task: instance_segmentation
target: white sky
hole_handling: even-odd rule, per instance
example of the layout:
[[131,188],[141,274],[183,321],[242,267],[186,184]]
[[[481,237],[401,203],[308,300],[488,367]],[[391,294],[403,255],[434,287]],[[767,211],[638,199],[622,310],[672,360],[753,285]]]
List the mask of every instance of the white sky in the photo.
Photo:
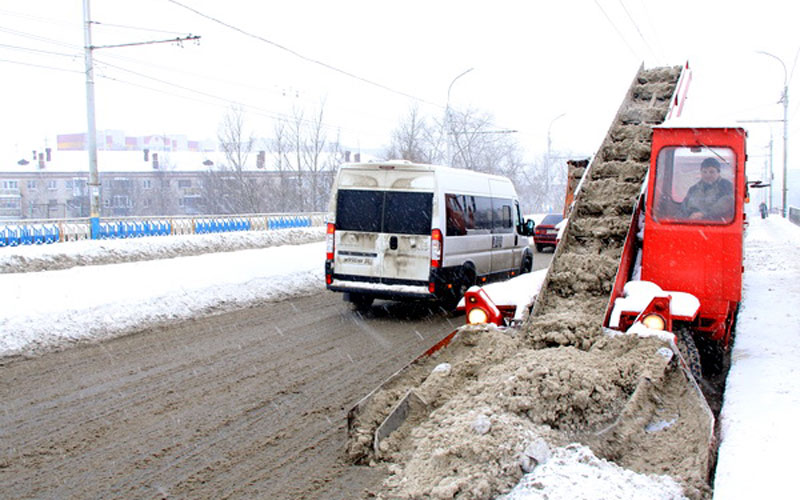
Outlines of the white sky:
[[[232,102],[242,103],[255,136],[270,136],[272,118],[300,107],[310,113],[325,101],[325,121],[349,148],[379,148],[387,144],[392,129],[416,100],[425,114],[443,114],[449,85],[459,73],[475,68],[452,85],[451,104],[457,108],[474,107],[494,113],[498,127],[519,130],[517,136],[530,157],[545,153],[549,128],[553,150],[588,156],[598,147],[639,65],[680,65],[688,60],[695,73],[685,113],[693,118],[712,119],[721,114],[733,119],[782,119],[781,95],[784,73],[779,61],[755,52],[765,50],[782,59],[791,73],[800,45],[795,26],[797,9],[791,1],[763,0],[758,2],[621,0],[578,0],[561,2],[413,0],[389,3],[362,0],[269,2],[194,0],[142,0],[135,2],[92,0],[93,36],[94,46],[172,38],[189,33],[202,36],[200,43],[146,45],[95,50],[97,129],[120,129],[131,135],[184,134],[193,139],[215,138],[222,115]],[[54,143],[56,134],[86,131],[82,0],[0,0],[0,69],[2,73],[2,146],[26,153]],[[750,164],[762,162],[771,129],[776,140],[775,159],[780,165],[782,127],[778,123],[751,125]],[[796,79],[790,80],[790,136],[796,135],[800,94]],[[275,44],[361,78],[349,77],[278,48]],[[209,16],[262,39],[222,26]],[[205,18],[180,6],[178,2],[204,13]]]

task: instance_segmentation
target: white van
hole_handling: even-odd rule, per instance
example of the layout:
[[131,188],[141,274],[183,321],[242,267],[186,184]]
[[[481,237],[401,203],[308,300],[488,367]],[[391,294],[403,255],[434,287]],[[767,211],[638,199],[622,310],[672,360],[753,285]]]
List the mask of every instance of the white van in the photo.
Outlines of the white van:
[[533,266],[533,253],[529,247],[534,221],[523,221],[514,186],[508,178],[460,169],[398,161],[380,163],[341,164],[332,189],[327,228],[326,284],[329,290],[345,293],[345,298],[359,307],[368,307],[375,298],[400,299],[439,299],[452,308],[468,287],[530,271]]

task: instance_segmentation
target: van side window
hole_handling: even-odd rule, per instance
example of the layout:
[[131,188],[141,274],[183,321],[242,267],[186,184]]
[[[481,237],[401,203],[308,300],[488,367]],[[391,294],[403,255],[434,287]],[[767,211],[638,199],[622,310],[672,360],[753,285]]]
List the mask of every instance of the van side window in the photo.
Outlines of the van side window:
[[[474,212],[468,212],[466,205],[466,195],[445,194],[446,218],[446,236],[462,236],[467,234],[467,227],[474,227]],[[468,220],[469,215],[473,215],[472,220]]]
[[483,230],[483,232],[491,232],[493,224],[492,209],[492,201],[490,197],[474,196],[475,212],[475,229],[479,230]]
[[493,199],[492,201],[494,210],[493,211],[493,225],[492,232],[497,233],[509,233],[513,231],[513,223],[511,207],[511,200],[503,199]]

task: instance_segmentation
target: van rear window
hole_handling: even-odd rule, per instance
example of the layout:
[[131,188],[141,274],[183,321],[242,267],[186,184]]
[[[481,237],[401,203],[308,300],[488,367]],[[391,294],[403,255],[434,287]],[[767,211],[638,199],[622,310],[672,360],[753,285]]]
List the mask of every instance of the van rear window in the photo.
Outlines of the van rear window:
[[383,193],[378,191],[348,190],[339,190],[337,196],[336,225],[338,229],[355,231],[374,232],[380,232],[383,207]]
[[383,232],[389,233],[430,235],[431,229],[433,193],[405,192],[392,192],[386,192],[384,206],[384,223]]
[[433,194],[429,193],[393,191],[340,190],[337,194],[337,204],[336,225],[338,229],[343,230],[400,234],[416,234],[425,235],[430,234],[431,226]]

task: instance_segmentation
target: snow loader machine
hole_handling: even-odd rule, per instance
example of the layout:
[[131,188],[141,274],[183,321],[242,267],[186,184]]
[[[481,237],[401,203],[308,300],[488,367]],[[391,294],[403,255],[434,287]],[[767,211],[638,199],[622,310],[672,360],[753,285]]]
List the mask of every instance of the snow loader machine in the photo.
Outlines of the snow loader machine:
[[[701,483],[709,479],[715,456],[715,415],[700,387],[707,387],[704,377],[723,376],[740,297],[747,186],[745,175],[745,130],[734,127],[669,127],[664,122],[680,114],[691,76],[688,64],[677,67],[639,69],[596,156],[590,162],[576,162],[569,176],[579,179],[573,202],[569,203],[568,221],[536,300],[527,309],[517,337],[537,337],[538,348],[591,344],[583,332],[600,330],[602,335],[655,335],[668,345],[661,361],[644,368],[638,383],[609,425],[593,433],[593,445],[601,450],[607,442],[626,443],[641,456],[670,447],[669,461],[686,461],[686,450],[693,450],[690,466]],[[381,457],[381,442],[407,421],[417,422],[435,409],[415,392],[435,364],[445,361],[460,335],[473,325],[457,329],[356,404],[348,414],[348,456],[358,463]],[[719,166],[719,176],[732,186],[723,212],[702,217],[686,210],[684,201],[693,185],[699,182],[707,157]],[[464,295],[467,323],[486,322],[504,328],[516,312],[505,304],[495,304],[487,294],[475,287]],[[666,441],[653,430],[671,427],[673,438]],[[689,418],[697,432],[682,434],[681,428]],[[676,415],[672,420],[662,418],[664,414]],[[544,332],[531,336],[530,331]]]

